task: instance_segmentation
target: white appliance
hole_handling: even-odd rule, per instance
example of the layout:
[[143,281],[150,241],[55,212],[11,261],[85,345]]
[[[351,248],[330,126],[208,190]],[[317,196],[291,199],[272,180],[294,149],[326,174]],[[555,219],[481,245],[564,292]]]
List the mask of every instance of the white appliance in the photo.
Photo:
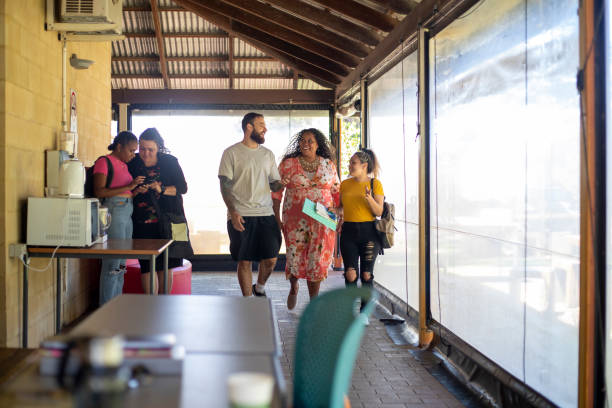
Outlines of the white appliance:
[[90,246],[102,240],[99,218],[99,201],[95,198],[76,199],[53,197],[29,197],[27,212],[27,244],[45,246],[66,246],[75,247]]
[[59,173],[61,166],[63,162],[69,159],[69,155],[66,151],[58,150],[46,150],[46,183],[45,196],[56,196],[58,192],[59,186]]
[[83,198],[84,196],[85,170],[83,165],[78,159],[71,159],[62,162],[59,171],[59,183],[57,195],[62,197],[75,198]]

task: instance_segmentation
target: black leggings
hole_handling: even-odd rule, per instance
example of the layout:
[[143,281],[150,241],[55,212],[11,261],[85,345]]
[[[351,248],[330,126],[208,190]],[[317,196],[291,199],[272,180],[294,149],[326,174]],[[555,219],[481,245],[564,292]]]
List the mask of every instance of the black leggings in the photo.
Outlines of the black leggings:
[[[346,286],[357,286],[357,280],[361,280],[363,286],[372,287],[374,277],[373,270],[375,262],[381,246],[376,233],[374,221],[369,222],[343,222],[340,240],[340,249],[344,264],[344,274]],[[358,272],[354,281],[349,281],[346,276],[346,272],[351,268]],[[369,279],[364,279],[364,273],[370,273]]]

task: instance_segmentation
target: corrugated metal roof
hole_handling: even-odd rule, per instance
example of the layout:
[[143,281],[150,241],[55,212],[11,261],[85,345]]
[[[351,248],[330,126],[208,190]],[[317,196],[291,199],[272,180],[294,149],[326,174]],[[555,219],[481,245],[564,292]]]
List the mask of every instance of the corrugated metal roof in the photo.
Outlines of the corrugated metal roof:
[[208,34],[225,33],[216,26],[193,13],[185,11],[162,11],[160,20],[163,33],[195,33]]
[[267,55],[254,47],[241,40],[237,38],[234,38],[234,56],[239,57],[263,57]]
[[123,11],[124,33],[147,33],[154,32],[154,25],[152,17],[150,12],[146,11]]
[[171,57],[194,57],[198,56],[202,57],[207,56],[222,56],[227,57],[228,53],[228,38],[209,38],[177,37],[164,37],[166,56]]
[[275,79],[271,78],[259,79],[255,79],[235,78],[234,81],[234,88],[237,89],[293,89],[293,79]]
[[141,61],[112,61],[112,72],[119,75],[152,75],[156,76],[161,75],[160,72],[159,63],[155,62]]
[[213,62],[191,61],[168,61],[168,75],[205,75],[228,76],[228,66],[227,62]]
[[127,38],[121,41],[116,41],[112,42],[112,56],[117,57],[137,57],[158,55],[158,51],[156,42],[154,37],[148,38],[137,37],[135,38]]
[[234,61],[233,66],[233,70],[235,74],[244,75],[259,75],[282,76],[292,75],[292,70],[286,66],[277,61]]
[[164,87],[163,80],[160,78],[111,78],[111,84],[113,89],[163,89]]

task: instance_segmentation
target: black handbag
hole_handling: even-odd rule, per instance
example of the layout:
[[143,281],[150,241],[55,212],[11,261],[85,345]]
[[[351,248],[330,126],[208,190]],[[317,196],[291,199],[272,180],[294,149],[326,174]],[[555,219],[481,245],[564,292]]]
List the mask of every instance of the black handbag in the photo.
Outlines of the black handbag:
[[182,214],[171,213],[163,212],[160,207],[158,200],[153,192],[150,192],[151,200],[158,215],[159,223],[158,222],[161,237],[167,239],[173,239],[174,241],[169,248],[169,257],[174,258],[188,258],[193,256],[194,254],[189,238],[189,231],[186,217]]

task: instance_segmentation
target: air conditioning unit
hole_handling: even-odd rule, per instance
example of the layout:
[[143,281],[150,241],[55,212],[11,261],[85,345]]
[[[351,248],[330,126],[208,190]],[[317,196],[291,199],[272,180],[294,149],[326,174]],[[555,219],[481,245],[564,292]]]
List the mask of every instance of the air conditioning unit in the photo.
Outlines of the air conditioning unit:
[[121,34],[122,30],[122,0],[47,0],[46,27],[47,30],[78,34]]
[[120,3],[120,0],[115,0],[114,2],[111,0],[60,0],[60,8],[59,13],[60,21],[68,23],[71,22],[78,23],[89,22],[114,23],[113,19],[114,17],[111,12],[114,4]]

